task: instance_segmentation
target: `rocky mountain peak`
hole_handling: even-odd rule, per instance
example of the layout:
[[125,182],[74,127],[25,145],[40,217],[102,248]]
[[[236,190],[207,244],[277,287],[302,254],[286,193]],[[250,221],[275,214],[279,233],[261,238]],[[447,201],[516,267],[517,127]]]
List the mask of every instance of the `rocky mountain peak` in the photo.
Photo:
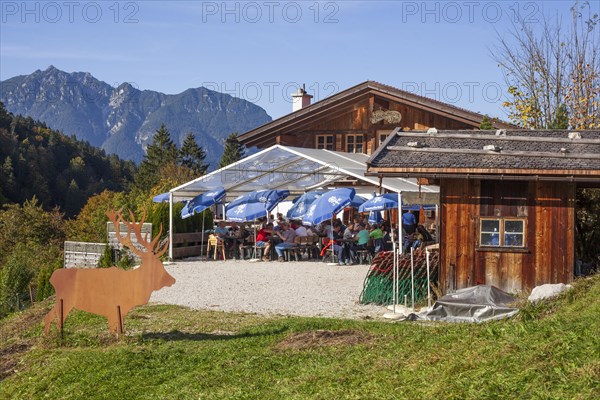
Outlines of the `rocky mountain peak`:
[[187,133],[194,132],[198,143],[206,149],[208,162],[215,166],[222,154],[224,139],[232,132],[244,132],[271,121],[265,110],[247,101],[201,87],[188,89],[178,94],[170,95],[150,90],[140,90],[129,83],[123,83],[115,87],[97,79],[88,72],[78,72],[68,73],[50,65],[43,71],[38,69],[29,75],[21,75],[0,82],[0,99],[5,105],[7,110],[15,114],[25,115],[44,122],[50,127],[89,142],[123,158],[139,162],[143,157],[145,147],[161,123],[165,123],[176,143],[181,144]]

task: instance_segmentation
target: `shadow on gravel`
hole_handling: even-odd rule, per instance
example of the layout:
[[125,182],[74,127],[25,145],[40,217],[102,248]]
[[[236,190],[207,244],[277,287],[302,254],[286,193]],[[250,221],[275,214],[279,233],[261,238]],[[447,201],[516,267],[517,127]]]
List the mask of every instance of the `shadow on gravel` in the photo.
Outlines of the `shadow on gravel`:
[[193,333],[183,332],[176,330],[168,332],[151,332],[142,334],[142,339],[147,340],[183,341],[206,341],[229,340],[265,336],[276,335],[285,331],[285,328],[275,330],[252,333],[241,333],[226,331],[216,331],[208,333]]

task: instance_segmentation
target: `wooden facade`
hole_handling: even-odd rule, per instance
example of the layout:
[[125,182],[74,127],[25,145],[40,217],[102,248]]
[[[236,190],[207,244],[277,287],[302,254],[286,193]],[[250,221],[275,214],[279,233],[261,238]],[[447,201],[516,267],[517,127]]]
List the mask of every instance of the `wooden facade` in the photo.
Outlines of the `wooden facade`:
[[[243,134],[239,138],[241,143],[249,147],[254,146],[265,148],[278,144],[296,147],[313,148],[325,148],[340,152],[360,152],[371,155],[394,129],[400,127],[406,131],[427,129],[434,127],[438,129],[477,129],[481,123],[482,115],[431,99],[419,96],[388,86],[376,82],[368,81],[318,102]],[[329,137],[330,142],[322,139],[321,147],[318,142],[320,138]],[[511,125],[499,122],[497,127],[506,127]],[[362,144],[357,149],[357,141]]]
[[[449,291],[480,284],[494,285],[509,292],[527,290],[544,283],[566,283],[572,280],[574,265],[575,183],[561,182],[511,181],[445,178],[441,180],[441,220],[440,229],[441,251],[440,282],[445,291]],[[486,217],[497,218],[516,218],[525,220],[524,247],[499,247],[483,246],[480,241],[481,235],[481,219]]]
[[600,187],[600,129],[575,132],[567,130],[501,130],[497,131],[475,131],[397,132],[367,160],[368,174],[383,177],[417,177],[440,185],[440,221],[438,238],[440,243],[440,282],[442,290],[446,292],[481,284],[492,285],[508,292],[517,292],[531,289],[542,284],[571,282],[574,276],[575,254],[576,194],[578,188]]
[[[329,149],[340,152],[354,152],[355,150],[350,147],[357,142],[351,142],[350,137],[354,138],[359,135],[362,145],[362,152],[366,154],[372,154],[389,134],[396,128],[396,124],[386,124],[385,120],[373,124],[370,120],[373,109],[381,109],[401,112],[402,118],[401,126],[406,131],[417,129],[427,129],[431,127],[446,129],[472,129],[477,126],[471,125],[429,112],[398,103],[379,99],[374,95],[370,95],[369,99],[355,105],[354,109],[334,118],[309,123],[300,130],[290,129],[280,129],[276,134],[275,143],[295,147],[314,148],[318,147],[317,137],[322,136],[333,136],[333,147]],[[269,147],[265,145],[260,147]]]

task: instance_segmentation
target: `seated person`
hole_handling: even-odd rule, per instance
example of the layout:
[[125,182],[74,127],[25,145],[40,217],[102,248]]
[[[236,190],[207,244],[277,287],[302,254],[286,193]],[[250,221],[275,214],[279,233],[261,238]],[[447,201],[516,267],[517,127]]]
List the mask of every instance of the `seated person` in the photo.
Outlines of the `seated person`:
[[369,237],[374,240],[379,239],[383,239],[384,235],[383,231],[382,230],[378,224],[374,224],[369,234]]
[[278,261],[284,261],[283,254],[283,250],[294,247],[294,241],[296,236],[295,231],[291,229],[288,223],[285,222],[281,224],[282,228],[281,230],[275,232],[275,234],[279,236],[284,242],[275,245],[275,249],[277,253],[278,257]]
[[384,228],[383,231],[384,236],[382,240],[383,242],[383,244],[384,250],[389,251],[391,251],[393,247],[392,241],[388,228]]
[[383,239],[384,237],[384,233],[378,224],[374,224],[372,229],[369,234],[369,238],[373,239],[374,247],[372,250],[373,252],[377,253],[384,250],[384,243]]
[[264,248],[263,253],[263,258],[267,261],[271,260],[269,254],[270,247],[270,243],[268,238],[272,233],[273,225],[272,223],[268,223],[257,232],[256,237],[256,242],[255,246],[258,248]]
[[226,225],[225,221],[219,221],[218,225],[215,229],[215,234],[219,240],[223,240],[224,237],[228,235],[229,232],[227,228],[226,229]]
[[434,241],[431,234],[425,229],[423,225],[418,225],[414,233],[410,235],[405,239],[403,247],[403,252],[408,252],[411,247],[415,249],[419,248],[423,243],[430,242]]
[[275,226],[274,224],[273,231],[276,232],[282,230],[282,227],[285,222],[283,221],[284,222],[279,221]]
[[433,237],[432,236],[429,232],[423,225],[419,224],[416,229],[416,230],[422,237],[422,241],[425,242],[430,242],[434,241]]
[[277,223],[280,224],[285,222],[285,221],[284,217],[282,213],[277,213]]
[[234,230],[233,236],[237,237],[238,239],[238,250],[239,250],[238,254],[243,254],[243,247],[247,244],[247,240],[251,235],[251,233],[247,230],[246,226],[242,224],[239,227],[235,232]]
[[355,238],[354,225],[353,223],[349,223],[343,234],[343,240],[350,240],[353,242],[343,242],[342,251],[338,253],[338,259],[340,264],[343,263],[349,265],[355,261],[356,255]]
[[358,224],[358,231],[355,236],[357,240],[357,247],[360,249],[366,249],[369,239],[369,231],[367,231],[365,225],[363,224]]
[[334,222],[332,234],[333,236],[332,248],[338,258],[338,265],[344,265],[344,250],[345,248],[340,240],[344,238],[344,231],[342,228],[343,226],[339,223]]
[[[293,225],[290,226],[294,229],[295,229],[295,232],[296,236],[301,237],[305,237],[309,236],[307,228],[297,222]],[[295,228],[292,227],[296,226],[295,227]]]

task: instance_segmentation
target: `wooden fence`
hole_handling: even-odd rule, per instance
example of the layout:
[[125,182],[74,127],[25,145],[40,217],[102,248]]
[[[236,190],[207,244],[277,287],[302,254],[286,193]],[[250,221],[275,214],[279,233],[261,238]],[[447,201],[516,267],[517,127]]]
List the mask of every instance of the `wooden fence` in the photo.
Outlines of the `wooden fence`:
[[104,252],[106,244],[100,243],[93,243],[81,242],[65,241],[64,246],[64,268],[94,268],[98,266],[98,261]]
[[173,234],[173,259],[179,259],[189,257],[193,257],[202,255],[206,253],[207,242],[209,235],[208,233],[204,233],[204,247],[202,247],[202,232],[195,232],[193,233],[181,233]]
[[[122,250],[124,249],[124,246],[117,240],[115,228],[113,222],[107,222],[107,231],[108,243],[112,248]],[[147,240],[150,241],[152,240],[152,223],[144,223],[141,230],[142,236],[145,240],[147,234]],[[134,246],[135,246],[142,251],[146,251],[145,247],[138,243],[136,236],[131,231],[130,239]],[[120,231],[123,237],[125,237],[124,233],[127,233],[127,227],[124,223],[120,223]],[[135,262],[139,262],[140,258],[136,255],[133,252],[129,251],[130,256],[134,258]]]

